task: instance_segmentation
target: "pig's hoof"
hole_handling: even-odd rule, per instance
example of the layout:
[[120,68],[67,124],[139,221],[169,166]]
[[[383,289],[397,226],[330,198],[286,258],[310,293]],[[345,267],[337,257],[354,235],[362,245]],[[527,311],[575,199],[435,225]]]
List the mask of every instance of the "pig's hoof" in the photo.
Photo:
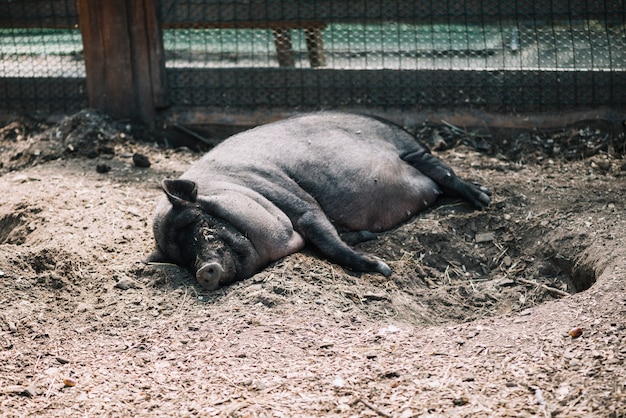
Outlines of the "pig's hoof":
[[475,206],[481,209],[483,209],[489,205],[491,200],[487,194],[485,193],[480,193],[477,198],[475,204]]
[[491,193],[488,188],[477,183],[468,183],[466,188],[462,194],[468,202],[472,204],[475,208],[482,209],[486,208],[490,203],[491,199],[490,198]]
[[211,262],[204,265],[196,272],[196,277],[198,281],[201,286],[208,290],[214,290],[219,287],[220,281],[224,274],[224,270],[221,265],[215,262]]
[[382,261],[378,261],[376,269],[376,271],[382,274],[386,277],[387,277],[391,276],[392,272],[391,268],[385,263]]

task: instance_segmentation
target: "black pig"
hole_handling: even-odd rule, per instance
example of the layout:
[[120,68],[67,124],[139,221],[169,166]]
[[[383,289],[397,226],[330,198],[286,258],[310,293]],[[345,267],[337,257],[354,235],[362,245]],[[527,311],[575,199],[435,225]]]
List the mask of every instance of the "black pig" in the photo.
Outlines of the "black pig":
[[484,208],[490,201],[487,188],[464,181],[455,175],[452,169],[434,156],[408,132],[389,122],[366,116],[325,112],[301,116],[258,127],[229,138],[206,154],[177,180],[167,179],[161,182],[165,195],[157,205],[153,226],[157,249],[148,260],[173,262],[193,270],[199,283],[207,289],[213,289],[251,276],[273,261],[298,251],[308,242],[331,260],[355,271],[377,272],[389,277],[391,269],[385,262],[372,255],[356,251],[343,240],[339,233],[348,233],[365,238],[398,225],[435,202],[442,193],[463,198],[477,208]]

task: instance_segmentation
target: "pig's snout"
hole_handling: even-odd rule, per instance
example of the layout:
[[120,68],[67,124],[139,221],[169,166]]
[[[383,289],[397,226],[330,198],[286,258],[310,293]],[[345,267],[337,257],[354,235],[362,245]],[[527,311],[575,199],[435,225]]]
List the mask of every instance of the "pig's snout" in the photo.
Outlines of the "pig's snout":
[[219,263],[215,262],[211,262],[203,265],[196,273],[196,277],[199,284],[208,290],[213,290],[217,289],[220,285],[220,281],[223,277],[225,272],[223,267]]

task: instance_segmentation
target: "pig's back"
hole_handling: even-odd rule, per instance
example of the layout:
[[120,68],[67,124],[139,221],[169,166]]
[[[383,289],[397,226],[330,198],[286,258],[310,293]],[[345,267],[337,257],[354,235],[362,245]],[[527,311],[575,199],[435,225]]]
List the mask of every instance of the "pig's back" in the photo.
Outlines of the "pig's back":
[[[436,183],[402,160],[399,155],[407,145],[415,141],[409,134],[397,127],[364,116],[329,113],[320,113],[291,119],[263,126],[235,135],[216,147],[191,168],[185,176],[193,178],[210,171],[210,176],[231,176],[235,182],[247,181],[247,186],[254,188],[260,177],[272,179],[279,187],[299,187],[311,195],[340,230],[386,230],[407,219],[434,202],[439,192]],[[274,202],[278,207],[285,202]]]

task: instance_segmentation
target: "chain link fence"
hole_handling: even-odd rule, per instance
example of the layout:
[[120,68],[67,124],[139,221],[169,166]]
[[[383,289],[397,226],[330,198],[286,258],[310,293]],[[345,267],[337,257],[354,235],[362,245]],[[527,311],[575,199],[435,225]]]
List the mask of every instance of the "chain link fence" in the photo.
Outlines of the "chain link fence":
[[[626,103],[626,6],[624,1],[570,0],[500,2],[487,0],[467,0],[458,2],[420,1],[297,0],[293,1],[249,0],[161,0],[168,99],[169,105],[187,107],[321,109],[359,106],[385,108],[454,107],[482,107],[506,111],[525,110],[534,111],[603,106],[623,108]],[[87,105],[84,89],[85,70],[76,6],[72,0],[22,1],[0,0],[0,109],[6,111],[75,111]]]
[[0,0],[0,111],[28,112],[75,111],[88,106],[84,88],[85,69],[82,57],[82,45],[77,16],[76,6],[73,1]]

